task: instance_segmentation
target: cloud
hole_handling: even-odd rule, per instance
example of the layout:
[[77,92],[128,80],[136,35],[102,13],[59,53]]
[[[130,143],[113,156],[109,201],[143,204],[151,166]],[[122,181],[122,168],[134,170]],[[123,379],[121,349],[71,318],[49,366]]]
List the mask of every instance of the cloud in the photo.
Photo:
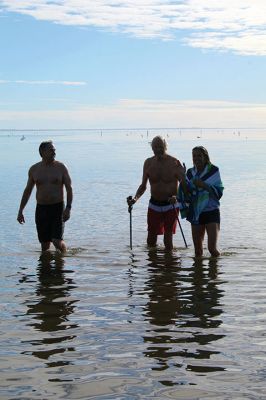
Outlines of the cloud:
[[2,128],[16,129],[43,129],[54,128],[58,129],[69,128],[77,129],[100,128],[178,128],[200,127],[209,128],[215,127],[220,129],[225,128],[243,127],[266,128],[265,124],[266,104],[247,103],[219,101],[162,101],[153,101],[142,99],[123,99],[116,103],[95,106],[85,105],[75,105],[53,110],[44,110],[46,109],[35,110],[29,109],[25,111],[21,109],[17,111],[12,111],[4,110],[0,111],[0,120]]
[[173,40],[178,36],[183,35],[182,43],[189,46],[204,49],[223,51],[230,51],[243,55],[252,55],[261,56],[266,55],[266,4],[265,0],[164,0],[40,0],[0,0],[1,10],[29,15],[39,20],[44,20],[64,25],[87,26],[125,34],[140,38],[158,38],[164,40]]
[[87,83],[82,81],[61,81],[51,80],[47,80],[41,81],[43,80],[38,81],[32,80],[12,80],[14,81],[8,80],[0,80],[0,84],[17,84],[36,85],[55,85],[74,86],[80,86],[87,85]]

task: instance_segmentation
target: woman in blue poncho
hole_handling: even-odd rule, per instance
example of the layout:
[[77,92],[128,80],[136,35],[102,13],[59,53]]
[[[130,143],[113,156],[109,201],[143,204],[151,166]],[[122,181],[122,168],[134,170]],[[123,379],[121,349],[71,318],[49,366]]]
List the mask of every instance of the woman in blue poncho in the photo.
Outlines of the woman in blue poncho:
[[186,219],[191,223],[192,235],[195,251],[195,256],[203,256],[203,244],[205,232],[207,232],[208,240],[208,249],[212,256],[217,256],[221,255],[217,247],[218,236],[220,228],[220,199],[223,193],[223,186],[218,168],[210,162],[208,151],[202,146],[198,146],[192,149],[192,156],[194,167],[189,169],[186,174],[186,179],[184,179],[179,187],[178,199],[180,203],[180,209],[181,217]]

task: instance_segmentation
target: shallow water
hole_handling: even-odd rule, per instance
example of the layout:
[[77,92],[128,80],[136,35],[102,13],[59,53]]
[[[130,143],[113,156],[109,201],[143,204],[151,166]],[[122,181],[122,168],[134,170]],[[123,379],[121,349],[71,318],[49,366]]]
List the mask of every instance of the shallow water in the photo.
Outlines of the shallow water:
[[[133,207],[133,251],[129,247],[129,217],[125,200],[126,196],[135,192],[141,178],[143,160],[151,154],[145,134],[119,132],[110,136],[98,133],[78,134],[64,133],[54,136],[58,159],[66,162],[72,175],[75,197],[71,219],[66,225],[65,238],[70,249],[64,258],[53,251],[44,257],[40,255],[34,224],[34,194],[25,210],[26,224],[21,227],[16,221],[17,210],[26,179],[28,167],[38,160],[38,143],[48,137],[44,133],[26,134],[23,142],[18,135],[0,137],[1,143],[0,173],[2,200],[0,211],[2,229],[0,233],[1,317],[0,323],[1,335],[0,365],[1,377],[0,399],[199,399],[266,399],[265,284],[266,280],[265,261],[265,159],[266,141],[231,137],[200,138],[201,143],[208,148],[212,159],[220,168],[225,187],[221,210],[222,218],[220,245],[223,255],[217,259],[210,258],[206,249],[202,261],[194,260],[189,227],[183,220],[182,225],[189,247],[185,248],[180,231],[175,236],[175,249],[172,254],[164,252],[160,238],[158,250],[149,251],[145,245],[146,230],[145,224],[148,193]],[[169,133],[169,153],[177,156],[189,166],[191,149],[198,143],[198,138]]]

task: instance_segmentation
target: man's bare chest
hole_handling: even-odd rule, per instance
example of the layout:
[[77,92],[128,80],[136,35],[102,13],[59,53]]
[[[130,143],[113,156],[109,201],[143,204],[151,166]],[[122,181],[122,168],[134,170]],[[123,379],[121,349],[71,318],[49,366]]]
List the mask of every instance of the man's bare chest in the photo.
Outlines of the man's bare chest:
[[61,171],[60,170],[51,168],[52,169],[46,168],[45,169],[41,169],[37,171],[33,174],[33,178],[37,186],[44,185],[61,185],[63,181],[63,175]]
[[149,169],[148,170],[148,175],[151,182],[159,182],[168,183],[172,182],[176,180],[174,168],[170,165],[168,163],[166,164],[161,164],[157,164],[151,165]]

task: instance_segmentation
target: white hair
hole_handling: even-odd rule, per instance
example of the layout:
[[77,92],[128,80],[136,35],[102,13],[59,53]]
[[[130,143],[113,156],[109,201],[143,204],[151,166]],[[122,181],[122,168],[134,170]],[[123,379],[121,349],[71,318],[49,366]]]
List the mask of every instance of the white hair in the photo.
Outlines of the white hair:
[[165,149],[167,149],[167,143],[164,137],[163,137],[159,135],[157,136],[155,136],[152,140],[151,144],[152,148],[153,146],[156,141],[160,141],[163,142]]

